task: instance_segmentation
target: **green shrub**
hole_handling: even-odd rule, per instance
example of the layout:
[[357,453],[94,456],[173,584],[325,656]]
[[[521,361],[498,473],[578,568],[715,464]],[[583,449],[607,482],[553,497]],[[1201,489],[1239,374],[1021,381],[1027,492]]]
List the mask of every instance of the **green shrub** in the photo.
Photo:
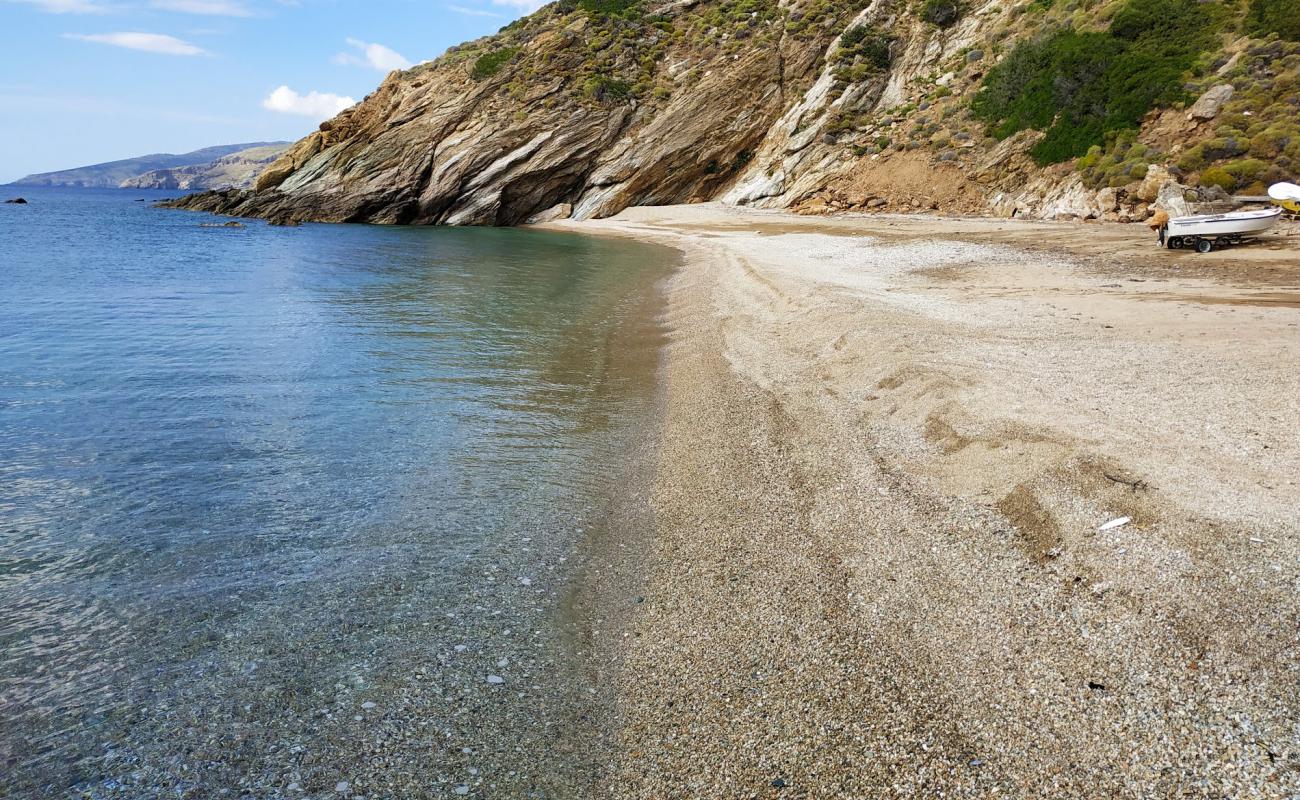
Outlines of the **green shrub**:
[[1078,159],[1076,163],[1076,169],[1081,172],[1085,172],[1093,170],[1101,160],[1104,152],[1100,146],[1093,145],[1086,154]]
[[1269,166],[1266,162],[1256,159],[1247,158],[1224,165],[1223,169],[1235,178],[1239,186],[1254,182]]
[[480,56],[475,62],[471,71],[471,78],[475,80],[484,80],[497,74],[505,64],[512,60],[518,52],[518,48],[505,48]]
[[1252,136],[1248,150],[1250,155],[1258,158],[1271,159],[1281,155],[1292,139],[1297,138],[1296,134],[1279,125],[1280,126],[1270,126]]
[[594,76],[586,81],[584,85],[584,95],[600,102],[612,102],[630,99],[633,95],[632,87],[629,83],[604,76]]
[[1186,151],[1177,161],[1177,165],[1181,170],[1188,171],[1196,171],[1201,169],[1206,166],[1206,160],[1202,149],[1199,145]]
[[1120,187],[1140,180],[1145,177],[1151,161],[1159,158],[1159,154],[1136,140],[1137,132],[1132,129],[1107,134],[1107,147],[1093,146],[1075,162],[1075,168],[1083,178],[1085,185],[1094,188],[1103,186]]
[[1229,192],[1233,192],[1237,185],[1237,180],[1228,172],[1224,169],[1217,167],[1210,167],[1201,173],[1200,180],[1202,185],[1213,185],[1218,186]]
[[1040,164],[1056,163],[1086,154],[1091,146],[1101,144],[1108,132],[1138,128],[1142,118],[1151,108],[1183,99],[1183,76],[1198,55],[1212,44],[1214,15],[1199,0],[1129,0],[1114,18],[1109,32],[1081,32],[1069,28],[1044,38],[1020,43],[986,75],[982,88],[970,106],[975,117],[987,123],[989,133],[1001,139],[1025,129],[1043,130],[1047,133],[1030,152]]
[[578,0],[577,5],[591,16],[595,17],[614,16],[631,16],[637,12],[637,0]]
[[957,0],[925,0],[920,15],[922,19],[941,28],[946,28],[951,26],[959,20],[962,12],[962,8]]
[[1300,41],[1300,0],[1251,0],[1246,21],[1247,31],[1253,35],[1261,37],[1276,33],[1280,38],[1292,41]]
[[[892,61],[892,46],[894,38],[883,33],[870,26],[859,25],[849,29],[842,34],[839,47],[835,54],[835,60],[840,66],[837,70],[846,70],[856,62],[861,61],[857,66],[865,68],[855,80],[860,80],[868,73],[887,69]],[[844,75],[842,79],[850,76]]]

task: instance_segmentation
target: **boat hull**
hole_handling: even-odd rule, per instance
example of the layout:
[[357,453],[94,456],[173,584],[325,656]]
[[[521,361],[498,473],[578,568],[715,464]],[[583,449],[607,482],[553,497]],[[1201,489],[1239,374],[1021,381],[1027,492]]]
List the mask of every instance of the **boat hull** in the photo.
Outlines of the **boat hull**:
[[1186,239],[1190,237],[1213,238],[1239,238],[1253,236],[1268,230],[1277,222],[1281,215],[1280,207],[1266,210],[1213,215],[1182,217],[1171,219],[1167,224],[1167,234],[1168,238],[1179,237]]

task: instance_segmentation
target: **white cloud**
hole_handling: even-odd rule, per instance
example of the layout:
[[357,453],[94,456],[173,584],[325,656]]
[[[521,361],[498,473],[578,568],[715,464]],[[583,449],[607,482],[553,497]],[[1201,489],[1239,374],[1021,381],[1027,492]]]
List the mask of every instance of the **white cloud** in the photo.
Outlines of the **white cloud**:
[[100,34],[64,34],[65,38],[101,43],[133,50],[170,55],[193,56],[208,54],[202,48],[180,39],[167,35],[137,32],[116,32]]
[[346,43],[361,52],[361,56],[346,52],[337,53],[333,58],[334,63],[347,65],[366,66],[386,73],[393,70],[409,69],[413,64],[399,53],[381,44],[375,43],[369,43],[353,38],[347,38]]
[[112,9],[97,0],[0,0],[0,2],[19,3],[35,7],[39,10],[49,13],[62,14],[97,14],[106,13]]
[[200,15],[214,16],[245,17],[253,16],[252,12],[240,3],[233,0],[151,0],[150,5],[154,8],[170,11]]
[[470,16],[506,19],[504,15],[482,9],[478,9],[455,5],[449,5],[445,7],[451,11],[464,15]]
[[356,103],[353,98],[330,93],[324,93],[313,91],[303,95],[286,86],[282,85],[270,93],[262,102],[263,108],[276,112],[308,116],[321,120],[329,118]]

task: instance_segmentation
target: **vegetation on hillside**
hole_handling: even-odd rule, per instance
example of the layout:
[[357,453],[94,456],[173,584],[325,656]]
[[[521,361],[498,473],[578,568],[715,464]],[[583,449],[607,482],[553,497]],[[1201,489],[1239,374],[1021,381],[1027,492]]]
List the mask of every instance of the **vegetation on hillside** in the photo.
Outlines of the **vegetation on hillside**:
[[1228,190],[1249,194],[1261,194],[1270,183],[1293,179],[1300,174],[1300,42],[1267,41],[1255,44],[1242,54],[1236,65],[1225,77],[1237,90],[1217,119],[1211,136],[1184,151],[1176,160],[1176,167],[1187,173],[1200,172],[1200,182],[1219,185]]
[[1194,0],[1128,0],[1114,17],[1108,31],[1080,31],[1069,27],[1046,37],[1021,42],[987,75],[982,89],[970,105],[974,116],[988,124],[990,133],[1000,139],[1025,129],[1045,130],[1045,135],[1034,147],[1031,154],[1041,165],[1055,163],[1086,154],[1091,147],[1104,144],[1108,133],[1137,128],[1143,116],[1154,107],[1184,99],[1183,78],[1199,55],[1213,44],[1222,8]]
[[1251,0],[1247,17],[1247,31],[1254,36],[1263,37],[1275,34],[1281,38],[1292,41],[1300,41],[1300,0]]
[[[1029,152],[1041,166],[1072,160],[1088,187],[1122,187],[1142,179],[1153,164],[1166,164],[1181,180],[1243,191],[1300,171],[1300,41],[1300,0],[1033,0],[982,12],[976,40],[948,55],[888,109],[873,104],[899,56],[915,50],[918,36],[931,43],[952,37],[946,30],[971,13],[969,0],[901,0],[898,14],[855,23],[863,11],[861,0],[710,0],[663,9],[647,0],[560,0],[488,37],[450,52],[476,81],[497,78],[500,91],[518,99],[543,82],[562,81],[560,91],[542,102],[561,102],[563,96],[591,105],[635,104],[652,107],[689,88],[718,64],[768,48],[822,48],[839,31],[839,45],[826,55],[834,80],[829,97],[846,99],[832,107],[823,128],[824,140],[859,156],[890,150],[929,149],[941,160],[958,160],[964,149],[990,146],[982,132],[1000,140],[1028,128],[1043,133]],[[1238,92],[1216,120],[1172,141],[1139,134],[1153,110],[1181,108],[1213,85],[1231,81]],[[747,159],[715,166],[718,173],[738,170]]]

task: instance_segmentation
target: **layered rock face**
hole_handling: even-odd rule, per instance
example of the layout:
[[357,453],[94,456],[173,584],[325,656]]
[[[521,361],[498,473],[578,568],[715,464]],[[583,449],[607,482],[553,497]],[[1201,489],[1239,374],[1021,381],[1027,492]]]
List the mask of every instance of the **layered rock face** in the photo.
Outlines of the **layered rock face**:
[[[674,49],[658,27],[637,33],[659,47],[653,75],[662,75],[662,84],[638,100],[625,82],[613,77],[621,64],[608,64],[606,74],[588,75],[582,67],[592,37],[605,34],[580,10],[566,15],[554,9],[540,11],[541,28],[567,23],[558,30],[542,30],[519,44],[519,51],[493,75],[474,78],[475,53],[490,53],[504,44],[488,39],[460,59],[454,53],[432,64],[389,75],[377,91],[302,140],[260,176],[253,191],[202,195],[184,200],[185,207],[243,215],[320,221],[466,225],[513,225],[565,203],[578,217],[605,216],[633,204],[667,204],[714,197],[727,187],[786,106],[786,85],[810,82],[819,66],[819,53],[835,36],[825,31],[817,48],[787,39],[772,22],[772,46],[735,52]],[[522,75],[526,63],[550,66]],[[608,27],[621,31],[634,27],[619,22]]]
[[[1136,150],[1125,139],[1122,171],[1106,163],[1082,173],[1071,163],[1044,166],[1029,155],[1042,134],[1030,129],[999,141],[969,111],[992,64],[1007,56],[1008,44],[1078,24],[1076,18],[1047,6],[998,2],[952,5],[951,14],[930,15],[931,2],[820,0],[680,0],[650,4],[636,0],[561,0],[489,37],[457,48],[431,63],[389,75],[375,92],[296,144],[261,173],[252,189],[184,197],[178,207],[279,220],[400,224],[511,225],[537,219],[603,217],[629,206],[714,200],[812,212],[845,209],[924,210],[1141,220],[1162,202],[1161,188],[1140,192],[1148,167],[1156,166],[1180,190],[1162,196],[1196,199],[1198,181],[1174,163],[1181,149],[1215,136],[1215,119],[1234,97],[1230,82],[1248,72],[1250,42],[1241,39],[1219,73],[1203,78],[1216,86],[1188,115],[1176,109],[1154,109],[1142,123]],[[1126,0],[1114,0],[1095,9],[1100,24]]]

